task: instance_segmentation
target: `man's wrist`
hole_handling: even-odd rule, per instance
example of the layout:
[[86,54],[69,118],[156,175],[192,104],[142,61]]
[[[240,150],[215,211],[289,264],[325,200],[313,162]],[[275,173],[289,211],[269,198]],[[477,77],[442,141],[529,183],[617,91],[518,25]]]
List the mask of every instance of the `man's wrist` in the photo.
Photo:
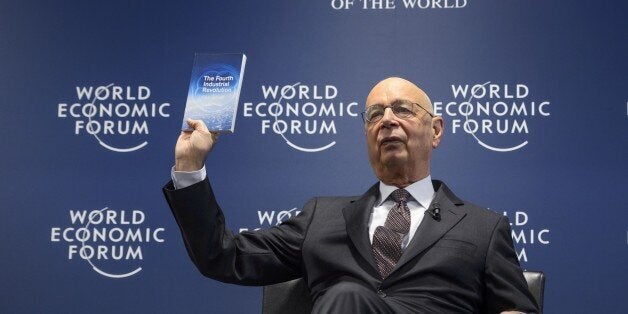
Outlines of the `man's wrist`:
[[204,166],[205,165],[201,162],[196,162],[188,160],[182,160],[175,160],[174,172],[175,171],[192,172],[201,170]]

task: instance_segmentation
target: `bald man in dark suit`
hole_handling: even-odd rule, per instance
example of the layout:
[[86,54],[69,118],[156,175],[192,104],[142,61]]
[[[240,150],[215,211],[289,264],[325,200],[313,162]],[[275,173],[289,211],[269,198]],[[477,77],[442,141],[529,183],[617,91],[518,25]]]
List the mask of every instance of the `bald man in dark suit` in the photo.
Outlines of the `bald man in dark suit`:
[[208,131],[201,121],[188,121],[194,131],[182,132],[176,145],[173,179],[163,190],[180,228],[190,257],[204,275],[224,282],[247,285],[265,285],[301,277],[305,278],[314,302],[313,313],[497,313],[509,311],[538,313],[538,307],[528,289],[513,248],[508,220],[503,216],[461,200],[442,182],[430,179],[430,154],[440,143],[443,133],[443,118],[434,115],[432,105],[427,95],[413,83],[401,78],[388,78],[375,85],[367,97],[364,118],[369,161],[379,181],[361,196],[316,198],[309,201],[297,217],[267,230],[234,234],[225,228],[225,219],[204,173],[204,162],[218,135]]

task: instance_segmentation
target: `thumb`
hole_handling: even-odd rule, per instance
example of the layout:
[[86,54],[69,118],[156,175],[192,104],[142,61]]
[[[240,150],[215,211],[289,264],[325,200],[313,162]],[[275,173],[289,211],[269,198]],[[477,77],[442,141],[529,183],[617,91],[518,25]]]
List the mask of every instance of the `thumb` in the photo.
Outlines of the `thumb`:
[[187,121],[186,121],[189,126],[196,131],[209,132],[208,128],[207,127],[203,121],[201,120],[188,119]]

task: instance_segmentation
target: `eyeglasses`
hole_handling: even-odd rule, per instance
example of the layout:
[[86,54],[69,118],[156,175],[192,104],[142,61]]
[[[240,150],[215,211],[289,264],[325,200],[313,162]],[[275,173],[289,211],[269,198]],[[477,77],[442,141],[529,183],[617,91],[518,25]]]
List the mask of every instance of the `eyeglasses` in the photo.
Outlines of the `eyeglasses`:
[[422,109],[428,114],[432,117],[434,117],[434,115],[417,103],[415,103],[408,101],[394,102],[390,107],[386,107],[377,104],[367,107],[365,111],[361,113],[363,119],[365,123],[373,123],[377,122],[382,119],[385,113],[385,108],[390,108],[395,116],[399,118],[404,119],[412,117],[417,115],[417,110],[413,107],[417,106]]

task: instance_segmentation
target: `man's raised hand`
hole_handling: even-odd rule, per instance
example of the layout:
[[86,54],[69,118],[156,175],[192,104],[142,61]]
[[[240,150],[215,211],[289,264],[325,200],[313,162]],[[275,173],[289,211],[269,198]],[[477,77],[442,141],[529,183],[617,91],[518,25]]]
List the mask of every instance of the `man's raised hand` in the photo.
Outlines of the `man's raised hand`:
[[218,133],[210,132],[202,120],[195,120],[189,119],[185,122],[194,130],[190,131],[182,131],[177,141],[175,148],[175,171],[193,171],[200,170],[203,166],[208,153],[210,152],[218,137]]

